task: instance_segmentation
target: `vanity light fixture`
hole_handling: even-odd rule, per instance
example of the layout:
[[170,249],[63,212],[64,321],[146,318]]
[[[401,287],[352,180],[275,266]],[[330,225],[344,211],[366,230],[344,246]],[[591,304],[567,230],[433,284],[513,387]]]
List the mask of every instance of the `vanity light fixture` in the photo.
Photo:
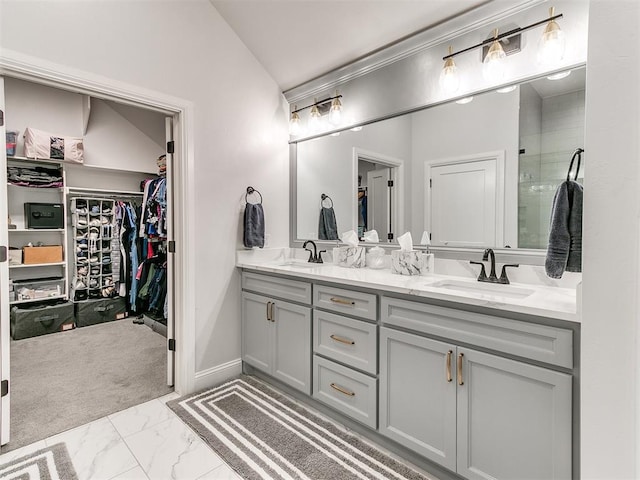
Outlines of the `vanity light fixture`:
[[[454,94],[458,90],[460,83],[460,78],[458,74],[456,65],[452,57],[447,57],[445,61],[443,68],[440,74],[439,82],[441,87],[446,94]],[[452,46],[448,46],[449,55],[452,55]]]
[[360,131],[364,128],[361,126],[357,126],[352,128],[349,130],[356,132]]
[[[565,37],[556,20],[563,17],[563,14],[556,14],[552,6],[549,17],[539,21],[523,27],[518,27],[501,34],[495,28],[491,37],[477,44],[456,52],[449,51],[448,55],[444,56],[445,65],[440,75],[441,80],[446,68],[452,69],[447,61],[460,54],[479,48],[483,48],[483,75],[490,81],[498,82],[505,76],[506,62],[506,56],[520,51],[521,41],[521,33],[542,25],[546,26],[540,41],[538,55],[539,60],[545,62],[556,62],[562,59],[565,46]],[[446,89],[441,82],[441,89]]]
[[294,105],[294,109],[291,114],[289,125],[289,131],[291,135],[300,135],[302,132],[302,125],[299,113],[304,110],[310,109],[307,126],[310,133],[316,133],[322,130],[324,126],[323,115],[329,113],[329,121],[333,126],[337,126],[341,123],[342,117],[342,104],[340,100],[343,96],[336,92],[336,95],[325,99],[319,100],[315,98],[313,104],[300,108]]
[[540,64],[552,65],[561,61],[564,55],[566,41],[564,33],[556,21],[555,11],[555,7],[549,7],[549,19],[538,45],[538,60]]
[[498,29],[494,29],[493,34],[493,41],[490,46],[488,51],[483,60],[483,76],[491,82],[496,83],[500,81],[504,78],[506,71],[506,66],[505,62],[506,54],[501,42],[498,39]]
[[508,93],[513,91],[516,90],[517,86],[518,85],[508,85],[510,86],[503,87],[496,90],[496,92],[501,93]]
[[289,124],[289,131],[290,135],[295,136],[300,135],[302,131],[302,127],[300,117],[297,111],[297,105],[294,105],[294,111],[292,112]]

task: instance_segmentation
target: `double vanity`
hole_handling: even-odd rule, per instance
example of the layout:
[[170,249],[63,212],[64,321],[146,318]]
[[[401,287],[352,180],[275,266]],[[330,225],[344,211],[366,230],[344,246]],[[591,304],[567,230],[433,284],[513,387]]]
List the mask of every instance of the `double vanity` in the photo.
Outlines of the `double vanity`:
[[301,392],[311,403],[326,406],[326,412],[363,433],[431,469],[441,477],[476,479],[578,479],[576,446],[571,438],[577,438],[578,402],[579,319],[576,313],[576,297],[573,289],[525,284],[498,285],[478,282],[474,279],[444,275],[407,276],[390,274],[390,270],[352,269],[330,264],[317,264],[299,260],[259,260],[239,253],[238,265],[242,270],[242,358],[245,369]]

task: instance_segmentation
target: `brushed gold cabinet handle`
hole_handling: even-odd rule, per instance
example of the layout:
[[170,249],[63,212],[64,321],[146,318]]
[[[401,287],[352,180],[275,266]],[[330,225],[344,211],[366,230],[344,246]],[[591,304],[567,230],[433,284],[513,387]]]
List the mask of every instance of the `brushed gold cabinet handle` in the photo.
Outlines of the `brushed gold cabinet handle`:
[[347,390],[339,386],[334,383],[331,383],[330,386],[334,389],[345,395],[353,397],[354,395],[355,397],[355,393]]
[[345,344],[350,345],[355,345],[355,342],[351,340],[346,339],[338,336],[334,334],[333,334],[329,337],[335,341]]
[[452,380],[451,363],[453,351],[449,350],[446,355],[446,374],[447,382],[451,382]]
[[271,322],[275,322],[274,316],[273,314],[273,310],[275,303],[273,302],[269,302],[271,303],[270,308],[270,318]]
[[462,385],[464,384],[463,380],[462,371],[463,359],[464,355],[465,354],[461,353],[458,355],[457,362],[457,375],[458,385]]
[[351,305],[351,306],[355,305],[355,302],[353,301],[348,300],[336,297],[331,297],[330,300],[335,303],[346,305]]
[[271,302],[267,302],[266,307],[266,317],[267,321],[271,321],[270,314],[270,310]]

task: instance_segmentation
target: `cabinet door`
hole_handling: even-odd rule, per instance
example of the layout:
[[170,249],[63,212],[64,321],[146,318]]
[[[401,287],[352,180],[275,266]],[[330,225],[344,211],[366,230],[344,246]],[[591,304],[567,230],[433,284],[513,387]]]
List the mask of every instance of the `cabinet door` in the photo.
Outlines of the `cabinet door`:
[[271,357],[271,353],[272,349],[270,336],[271,328],[271,322],[267,320],[267,311],[269,299],[265,297],[250,293],[242,292],[242,359],[249,364],[267,373],[270,373],[272,364]]
[[462,385],[458,385],[457,401],[458,409],[458,451],[457,472],[469,479],[495,479],[499,480],[534,479],[570,479],[572,451],[571,445],[572,403],[571,387],[572,381],[569,375],[476,351],[460,348],[457,353],[462,355]]
[[273,369],[272,373],[274,377],[309,395],[311,394],[311,309],[281,301],[275,301],[272,308],[273,314],[274,344]]
[[[384,435],[428,458],[453,470],[456,468],[456,389],[454,360],[456,348],[452,345],[403,332],[396,331],[382,327],[380,331],[380,369],[379,430]],[[447,375],[448,369],[449,364],[451,376]]]

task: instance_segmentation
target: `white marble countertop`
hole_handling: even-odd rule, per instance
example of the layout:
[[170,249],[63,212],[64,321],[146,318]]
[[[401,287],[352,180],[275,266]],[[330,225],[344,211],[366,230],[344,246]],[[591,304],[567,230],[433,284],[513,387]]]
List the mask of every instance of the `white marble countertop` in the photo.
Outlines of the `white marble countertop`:
[[267,273],[283,274],[307,280],[315,280],[374,289],[382,291],[411,295],[495,309],[575,322],[580,322],[580,317],[576,312],[576,289],[516,283],[509,285],[496,285],[478,282],[473,279],[448,275],[429,274],[421,276],[409,276],[392,274],[389,269],[377,270],[366,268],[347,268],[328,263],[316,265],[300,260],[286,262],[282,259],[263,261],[238,256],[236,267]]

